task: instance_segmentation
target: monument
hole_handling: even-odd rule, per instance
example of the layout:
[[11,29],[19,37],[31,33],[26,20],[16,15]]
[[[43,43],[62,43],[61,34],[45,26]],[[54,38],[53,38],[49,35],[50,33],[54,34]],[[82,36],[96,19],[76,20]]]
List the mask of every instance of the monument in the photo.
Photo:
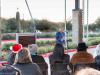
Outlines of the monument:
[[76,44],[79,44],[77,43],[82,42],[82,9],[80,9],[80,0],[75,0],[75,9],[72,10],[72,42]]
[[20,44],[24,47],[28,47],[29,44],[36,44],[36,35],[33,33],[17,33],[16,36],[16,43]]

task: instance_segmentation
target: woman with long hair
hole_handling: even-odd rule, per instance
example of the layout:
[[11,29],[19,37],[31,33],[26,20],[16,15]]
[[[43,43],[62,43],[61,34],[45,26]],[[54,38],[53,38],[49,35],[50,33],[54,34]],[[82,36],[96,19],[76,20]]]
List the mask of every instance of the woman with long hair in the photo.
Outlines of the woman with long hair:
[[64,49],[63,45],[59,44],[56,44],[54,48],[53,54],[49,57],[50,63],[50,64],[57,63],[69,63],[70,57],[68,54],[64,54]]
[[68,54],[64,54],[64,48],[62,44],[56,44],[54,48],[53,54],[49,57],[51,70],[51,75],[69,75],[69,72],[67,66],[68,66],[67,63],[69,63],[70,57]]
[[42,75],[42,73],[40,69],[37,65],[38,64],[33,63],[31,58],[30,53],[27,49],[21,49],[16,55],[15,62],[13,66],[19,68],[21,71],[21,75]]

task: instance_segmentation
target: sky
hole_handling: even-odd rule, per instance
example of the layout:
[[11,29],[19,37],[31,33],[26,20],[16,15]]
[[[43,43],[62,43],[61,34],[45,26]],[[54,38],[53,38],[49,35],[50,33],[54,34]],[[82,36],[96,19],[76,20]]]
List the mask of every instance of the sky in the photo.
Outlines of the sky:
[[[64,22],[65,17],[64,16],[64,8],[65,10],[64,2],[65,0],[27,0],[31,11],[32,13],[33,18],[40,19],[40,20],[43,19],[47,19],[54,22]],[[19,8],[20,16],[22,20],[24,18],[26,20],[31,19],[26,5],[25,0],[1,0],[1,17],[7,18],[11,18],[16,17],[17,8]],[[100,0],[89,0],[89,23],[93,23],[100,15],[100,9],[99,11],[100,4]],[[66,14],[67,19],[71,18],[72,16],[72,9],[76,8],[75,7],[75,0],[66,0]],[[85,23],[86,23],[87,17],[86,18],[87,14],[86,7],[87,3],[86,2],[88,0],[85,0]],[[82,0],[80,0],[80,8],[82,8]]]

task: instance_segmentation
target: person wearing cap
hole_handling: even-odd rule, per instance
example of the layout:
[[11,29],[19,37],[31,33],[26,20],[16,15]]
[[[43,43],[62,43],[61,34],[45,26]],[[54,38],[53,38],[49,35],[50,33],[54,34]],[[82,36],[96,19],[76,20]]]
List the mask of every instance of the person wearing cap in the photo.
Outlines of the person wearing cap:
[[22,47],[22,45],[20,44],[15,44],[9,48],[11,49],[9,50],[13,51],[9,54],[7,61],[8,64],[12,65],[14,63],[16,54]]
[[32,62],[31,56],[29,50],[28,50],[24,48],[25,49],[20,49],[20,51],[18,51],[18,53],[16,55],[15,61],[13,66],[21,70],[21,75],[42,75],[41,69],[39,67],[36,63]]
[[92,54],[88,53],[87,50],[88,46],[85,46],[87,45],[83,42],[81,42],[80,44],[79,42],[77,49],[77,53],[75,53],[72,57],[70,61],[72,64],[79,63],[88,63],[95,62],[93,57]]
[[56,42],[57,44],[61,44],[64,45],[65,43],[65,33],[63,32],[63,28],[61,27],[59,27],[59,30],[56,34]]

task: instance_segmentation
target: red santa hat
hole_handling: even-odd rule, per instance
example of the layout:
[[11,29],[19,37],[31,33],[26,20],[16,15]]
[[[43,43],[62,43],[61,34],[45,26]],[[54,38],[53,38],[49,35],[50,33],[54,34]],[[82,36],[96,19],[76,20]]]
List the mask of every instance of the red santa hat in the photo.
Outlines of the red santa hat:
[[17,53],[21,48],[22,50],[22,45],[20,44],[14,44],[14,45],[10,47],[10,51],[11,50],[15,53]]

